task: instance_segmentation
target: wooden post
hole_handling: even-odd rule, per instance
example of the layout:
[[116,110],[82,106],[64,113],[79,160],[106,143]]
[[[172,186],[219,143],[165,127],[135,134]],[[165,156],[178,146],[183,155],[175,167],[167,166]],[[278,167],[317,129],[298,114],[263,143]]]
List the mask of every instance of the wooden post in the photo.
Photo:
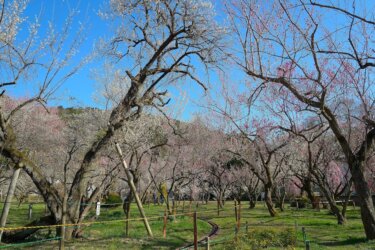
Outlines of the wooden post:
[[238,218],[237,207],[237,203],[235,199],[234,204],[235,216],[235,220],[237,223]]
[[[14,170],[12,177],[5,200],[4,205],[1,216],[0,221],[0,227],[3,228],[5,227],[12,200],[18,179],[21,168],[18,168]],[[2,236],[3,232],[1,229],[0,234],[0,243]]]
[[210,239],[208,235],[206,238],[206,250],[210,250]]
[[307,239],[305,243],[306,249],[306,250],[310,250],[310,241],[308,240]]
[[115,144],[117,152],[119,155],[122,162],[122,165],[125,171],[128,181],[130,188],[132,191],[134,195],[136,202],[138,208],[144,223],[144,224],[149,236],[153,238],[153,234],[150,227],[146,216],[143,208],[142,203],[139,197],[134,184],[133,179],[130,173],[126,162],[123,157],[122,151],[118,143],[116,142]]
[[246,233],[248,233],[248,221],[246,221],[246,225],[245,230],[246,228]]
[[33,219],[32,218],[32,211],[33,205],[31,204],[29,204],[28,217],[29,220]]
[[241,204],[239,200],[238,205],[238,210],[237,214],[238,218],[237,220],[238,228],[240,231],[241,223]]
[[167,220],[167,211],[165,208],[164,215],[164,220],[163,233],[163,237],[166,238],[166,234]]
[[305,229],[306,228],[302,227],[302,231],[303,237],[304,242],[306,242],[306,234]]
[[97,219],[100,215],[100,211],[101,205],[99,201],[96,203],[96,217]]
[[130,207],[131,209],[130,205],[131,205],[130,201],[128,202],[129,201],[124,201],[126,209],[126,215],[125,230],[125,236],[128,237],[129,235],[129,227],[130,211]]
[[235,242],[239,241],[238,240],[238,228],[237,223],[234,228],[235,236]]
[[61,223],[62,225],[60,229],[60,233],[59,250],[64,250],[65,248],[66,229],[65,225],[66,223],[67,205],[68,201],[67,190],[66,183],[67,185],[67,172],[69,160],[64,164],[63,183],[63,201],[61,213],[62,213],[61,218]]
[[64,195],[63,199],[62,214],[61,224],[63,225],[60,230],[61,230],[60,237],[61,237],[60,239],[59,246],[59,250],[64,250],[65,248],[65,233],[66,229],[65,225],[66,221],[66,213],[67,201],[67,197],[65,188],[65,184],[64,186]]
[[217,216],[220,216],[220,202],[218,198],[217,203]]
[[174,220],[176,220],[177,208],[177,206],[175,206],[173,212],[173,216]]
[[198,250],[198,241],[197,226],[197,213],[195,210],[194,214],[193,219],[194,217],[193,221],[194,219],[194,250]]

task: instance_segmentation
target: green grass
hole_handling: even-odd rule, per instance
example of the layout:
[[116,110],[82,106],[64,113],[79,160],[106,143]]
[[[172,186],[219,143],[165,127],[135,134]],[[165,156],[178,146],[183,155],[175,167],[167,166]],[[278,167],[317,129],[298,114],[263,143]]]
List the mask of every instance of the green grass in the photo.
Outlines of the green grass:
[[[29,204],[21,204],[19,207],[17,203],[12,203],[10,208],[8,217],[6,227],[10,227],[21,226],[25,225],[31,222],[32,220],[29,221],[28,218],[29,208]],[[45,208],[44,204],[38,203],[40,204],[33,204],[32,217],[32,219],[43,217],[45,213]],[[2,212],[3,205],[1,202],[0,207],[0,208]]]
[[[311,243],[311,249],[375,249],[375,242],[366,242],[362,224],[359,213],[359,209],[353,210],[352,208],[348,210],[348,223],[344,226],[338,225],[335,217],[330,214],[327,210],[315,211],[311,209],[306,209],[296,210],[288,207],[285,212],[279,212],[278,216],[271,218],[268,214],[267,209],[262,205],[258,204],[256,208],[252,210],[246,209],[242,209],[242,225],[241,230],[245,230],[245,224],[248,223],[249,230],[259,228],[272,228],[289,227],[294,228],[297,224],[297,244],[296,249],[305,249],[302,233],[302,227],[304,227],[306,232],[307,238]],[[234,226],[235,220],[232,212],[228,211],[224,211],[219,218],[211,219],[219,225],[221,229],[219,237],[216,238],[219,243],[212,248],[214,249],[226,249],[225,244],[220,244],[220,239],[230,234],[234,235]],[[245,208],[246,203],[242,204]]]
[[[255,209],[247,209],[247,203],[243,201],[241,213],[241,228],[239,234],[245,233],[247,221],[249,233],[253,230],[258,232],[264,230],[290,228],[294,229],[297,224],[297,244],[294,249],[305,249],[301,228],[305,228],[307,238],[311,243],[311,249],[375,249],[375,241],[366,242],[358,208],[350,208],[347,213],[348,223],[344,226],[337,225],[336,219],[326,210],[316,211],[309,209],[296,210],[288,207],[285,212],[279,212],[277,217],[271,218],[263,204],[258,204]],[[150,224],[154,235],[152,239],[148,238],[142,221],[129,221],[129,236],[125,238],[125,223],[121,221],[112,221],[124,219],[122,208],[102,208],[99,220],[104,224],[93,224],[85,228],[83,238],[70,241],[66,243],[67,249],[175,249],[193,241],[193,221],[191,216],[177,216],[176,221],[168,221],[167,236],[165,240],[162,235],[163,221],[161,217],[164,212],[165,206],[151,206],[145,206],[146,213],[150,220]],[[214,201],[206,205],[199,204],[197,217],[203,219],[198,221],[199,239],[210,232],[211,227],[205,220],[210,220],[218,224],[220,228],[218,235],[211,239],[211,249],[247,249],[246,247],[236,248],[234,243],[235,235],[235,220],[233,203],[228,201],[218,217]],[[20,207],[12,206],[7,227],[18,226],[27,224],[28,205],[21,205]],[[36,203],[33,207],[33,218],[44,215],[44,205]],[[29,248],[56,249],[58,245],[56,241],[37,245]],[[137,207],[131,206],[131,219],[139,218]],[[178,214],[190,212],[187,203],[183,212],[181,203],[177,212]],[[34,240],[42,239],[49,231],[44,229]],[[51,230],[51,237],[55,236],[55,232]]]

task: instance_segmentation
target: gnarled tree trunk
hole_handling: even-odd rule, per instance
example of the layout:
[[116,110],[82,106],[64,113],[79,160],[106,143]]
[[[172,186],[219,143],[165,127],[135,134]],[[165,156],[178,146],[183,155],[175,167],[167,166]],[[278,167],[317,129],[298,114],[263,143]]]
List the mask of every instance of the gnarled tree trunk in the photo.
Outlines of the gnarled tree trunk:
[[[25,229],[17,230],[9,232],[4,232],[3,235],[3,242],[10,243],[19,242],[26,239],[26,238],[30,236],[39,230],[41,229],[39,228],[32,228],[30,229]],[[52,216],[46,216],[32,222],[26,225],[26,227],[39,226],[47,226],[52,224],[56,221],[55,220]]]
[[269,185],[265,185],[265,202],[268,210],[271,217],[273,217],[277,215],[277,213],[274,207],[272,199],[272,187]]
[[373,202],[372,195],[362,169],[363,165],[359,162],[354,162],[350,167],[353,181],[355,189],[360,199],[360,205],[361,217],[365,231],[366,237],[370,240],[375,239],[375,214]]

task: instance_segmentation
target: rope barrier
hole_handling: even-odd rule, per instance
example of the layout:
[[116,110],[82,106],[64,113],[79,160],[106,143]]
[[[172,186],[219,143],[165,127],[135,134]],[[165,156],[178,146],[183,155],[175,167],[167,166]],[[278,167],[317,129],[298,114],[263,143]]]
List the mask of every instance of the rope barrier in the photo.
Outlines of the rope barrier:
[[[8,231],[12,231],[24,229],[46,229],[60,227],[64,226],[67,227],[75,227],[87,225],[100,224],[106,224],[122,222],[131,221],[139,221],[144,219],[142,218],[134,218],[130,219],[121,219],[117,220],[99,221],[75,223],[60,224],[54,225],[38,226],[18,227],[0,228],[0,230]],[[42,240],[17,244],[12,244],[4,246],[1,246],[0,249],[2,248],[6,248],[16,246],[16,247],[29,245],[36,244],[48,241],[57,240],[61,238],[57,237],[55,238],[54,238]],[[215,213],[219,210],[216,208],[212,209],[207,209],[203,211],[197,211],[197,214],[201,214]],[[173,214],[170,216],[192,216],[194,212],[190,212]],[[164,217],[162,216],[151,216],[153,217],[148,217],[149,220],[160,219]],[[220,212],[226,211],[230,211],[233,209],[231,208],[220,208]],[[225,239],[229,238],[228,235]]]
[[[72,223],[49,225],[34,226],[12,227],[8,227],[0,228],[0,230],[7,231],[13,231],[25,229],[46,229],[64,227],[72,227],[87,226],[99,224],[108,224],[124,222],[137,221],[142,221],[144,218],[131,218],[129,219],[103,220],[104,221],[91,221],[76,223]],[[169,215],[170,217],[175,216],[193,216],[195,210],[198,215],[205,215],[210,213],[214,213],[219,212],[217,208],[213,208],[209,209],[203,205],[206,204],[200,204],[201,211],[196,211],[197,207],[193,205],[189,208],[185,206],[185,210],[189,210],[189,212],[178,213]],[[56,237],[30,242],[20,243],[16,244],[12,244],[0,246],[0,249],[6,248],[27,246],[28,245],[32,245],[61,239],[60,237]],[[214,245],[221,244],[232,241],[236,236],[237,234],[232,232],[215,239],[210,239],[210,245]],[[266,221],[259,221],[251,226],[290,226],[293,224],[273,224],[268,220]],[[160,214],[157,216],[151,216],[146,219],[150,220],[150,221],[164,218],[162,211],[158,212],[150,213],[151,214]],[[242,206],[239,203],[238,205],[228,207],[228,206],[219,209],[220,212],[233,212],[233,208]],[[248,226],[242,224],[238,229],[237,233]],[[304,234],[304,244],[311,243]],[[251,217],[247,216],[242,218],[243,219],[257,218],[259,216]],[[295,214],[291,217],[303,217],[303,215]],[[101,204],[101,206],[119,204],[123,203],[115,203],[113,204]],[[202,246],[206,243],[203,241],[198,243]],[[221,229],[229,229],[232,227],[221,227]],[[223,216],[227,217],[229,216],[224,213]],[[182,208],[178,208],[175,210],[179,210]],[[90,204],[96,204],[95,202]]]
[[36,244],[50,241],[59,240],[62,238],[60,237],[53,237],[55,238],[50,238],[36,241],[21,243],[13,244],[9,244],[1,246],[0,245],[0,249],[15,247],[19,247],[24,246],[32,245]]
[[[139,221],[143,220],[143,218],[132,218],[130,219],[109,220],[105,221],[93,221],[89,222],[73,223],[60,224],[50,225],[32,226],[12,227],[8,227],[0,228],[0,230],[7,231],[7,232],[25,229],[38,229],[49,228],[53,228],[64,227],[62,226],[68,227],[77,226],[77,227],[86,225],[101,224],[108,224],[120,222]],[[185,213],[180,213],[173,215],[175,214],[169,215],[172,216],[182,216],[187,215],[192,216],[194,212],[189,212]],[[204,214],[212,212],[217,210],[212,209],[212,210],[201,211],[197,211],[197,214]],[[165,217],[163,216],[152,216],[147,218],[148,220],[159,219]]]

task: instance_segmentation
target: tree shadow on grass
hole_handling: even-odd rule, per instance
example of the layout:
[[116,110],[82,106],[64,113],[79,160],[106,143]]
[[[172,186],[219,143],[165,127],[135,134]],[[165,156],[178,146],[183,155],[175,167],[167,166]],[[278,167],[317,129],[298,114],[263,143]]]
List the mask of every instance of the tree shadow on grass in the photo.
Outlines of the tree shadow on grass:
[[345,246],[358,244],[362,243],[366,243],[368,241],[364,238],[352,238],[348,239],[340,241],[332,241],[320,242],[317,244],[325,246],[329,246],[333,247],[334,246]]

